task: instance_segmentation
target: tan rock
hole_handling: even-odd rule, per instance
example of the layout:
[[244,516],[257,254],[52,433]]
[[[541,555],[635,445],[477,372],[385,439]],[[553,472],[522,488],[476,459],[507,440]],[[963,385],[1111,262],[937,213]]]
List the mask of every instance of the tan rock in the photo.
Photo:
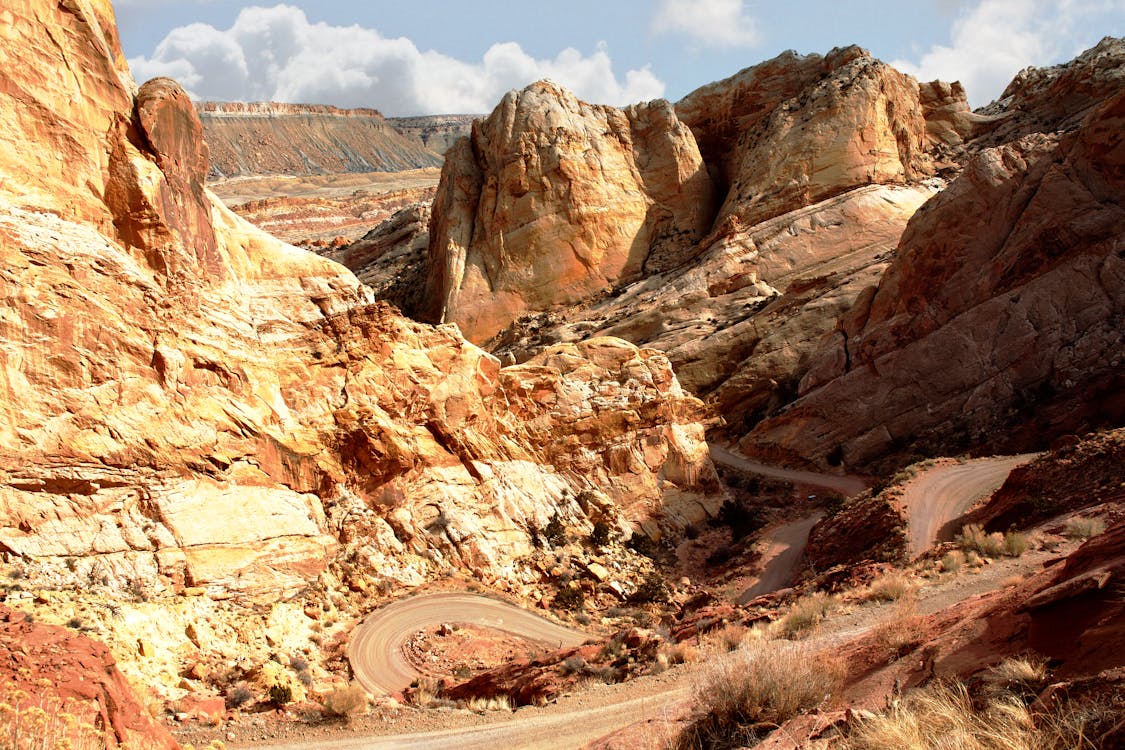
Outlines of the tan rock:
[[574,302],[640,276],[647,270],[659,270],[683,263],[695,250],[695,243],[709,227],[713,205],[711,181],[690,133],[666,102],[653,102],[623,110],[586,104],[555,84],[540,82],[506,96],[489,117],[474,124],[472,140],[461,140],[448,153],[434,208],[429,254],[430,276],[425,313],[430,319],[456,322],[471,341],[482,342],[522,313]]
[[1118,321],[1125,306],[1125,270],[1119,252],[1125,232],[1122,131],[1125,120],[1125,96],[1119,93],[1089,115],[1080,129],[1060,139],[1035,134],[1002,147],[984,151],[946,191],[915,216],[903,237],[895,259],[880,282],[843,319],[840,332],[823,346],[801,386],[802,397],[785,413],[758,426],[744,444],[766,455],[796,455],[823,463],[830,452],[839,451],[850,465],[868,465],[885,455],[917,450],[959,453],[971,445],[986,444],[991,452],[1017,452],[1035,447],[1061,433],[1081,433],[1096,420],[1121,420],[1119,365],[1125,343]]

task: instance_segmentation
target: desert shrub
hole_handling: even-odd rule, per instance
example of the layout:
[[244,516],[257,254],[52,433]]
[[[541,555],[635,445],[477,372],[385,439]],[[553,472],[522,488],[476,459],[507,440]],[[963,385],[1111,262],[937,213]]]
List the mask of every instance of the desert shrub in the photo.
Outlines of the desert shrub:
[[956,538],[958,544],[963,550],[976,552],[986,557],[999,557],[1004,551],[1004,536],[998,532],[988,533],[978,524],[967,524]]
[[311,688],[313,684],[313,678],[311,673],[307,668],[297,672],[297,679],[301,684],[307,688]]
[[567,610],[579,610],[585,605],[585,595],[581,588],[574,586],[566,586],[559,590],[554,599],[555,606]]
[[1071,538],[1084,540],[1103,533],[1106,527],[1105,522],[1099,518],[1090,518],[1078,516],[1068,520],[1065,526],[1064,534]]
[[588,664],[584,657],[576,654],[565,658],[560,664],[559,669],[564,674],[581,674],[586,671]]
[[824,592],[815,592],[802,597],[793,604],[788,612],[779,622],[780,631],[787,638],[799,638],[806,634],[817,626],[826,616],[835,600]]
[[743,624],[729,624],[710,633],[705,638],[706,645],[711,647],[715,652],[728,652],[733,651],[741,645],[747,634],[748,630]]
[[902,572],[894,572],[883,576],[876,580],[870,585],[866,598],[873,601],[897,601],[913,595],[918,590],[910,576]]
[[1098,735],[1090,729],[1101,720],[1101,712],[1078,702],[1065,701],[1049,712],[1036,714],[1017,698],[1009,695],[995,697],[980,711],[975,710],[971,699],[963,684],[937,684],[910,693],[884,714],[862,718],[852,729],[846,745],[847,750],[935,750],[955,746],[960,750],[1071,750],[1098,747],[1091,738]]
[[1026,535],[1016,531],[1008,531],[1004,536],[1004,553],[1009,556],[1014,557],[1019,557],[1027,551],[1029,547],[1029,541]]
[[545,541],[550,545],[554,547],[565,546],[569,541],[565,527],[562,522],[559,513],[556,511],[542,531],[542,535]]
[[1004,691],[1025,699],[1033,698],[1046,683],[1048,678],[1047,660],[1035,655],[1028,655],[1020,657],[1008,657],[985,672],[983,681],[995,692]]
[[612,528],[610,524],[604,520],[598,520],[593,525],[589,540],[592,545],[600,547],[607,545],[610,541]]
[[679,738],[679,746],[717,748],[752,746],[758,738],[757,730],[764,726],[773,728],[802,712],[816,707],[839,688],[844,674],[841,664],[800,644],[777,641],[752,641],[736,650],[709,660],[696,679],[693,694],[702,714]]
[[229,688],[226,692],[224,698],[224,704],[228,710],[239,708],[248,702],[253,698],[253,694],[249,688],[245,683],[239,683]]
[[541,548],[543,544],[542,534],[540,528],[532,521],[528,521],[526,527],[530,542],[533,548]]
[[689,523],[684,528],[683,532],[686,539],[691,540],[698,539],[701,533],[699,527],[693,523]]
[[82,629],[83,625],[83,621],[78,617],[71,617],[66,623],[66,627],[77,630]]
[[887,652],[890,662],[907,654],[920,644],[922,640],[918,619],[916,615],[917,607],[916,601],[912,598],[903,598],[896,606],[894,616],[876,626],[873,631],[876,640]]
[[629,602],[635,604],[658,602],[668,602],[669,594],[663,577],[657,571],[652,571],[647,574],[638,587],[628,598]]
[[293,699],[292,687],[288,684],[279,682],[270,686],[268,693],[268,697],[273,704],[280,707],[289,704]]
[[7,750],[45,750],[65,747],[71,750],[99,750],[117,745],[113,730],[99,728],[81,718],[91,713],[91,705],[72,700],[63,701],[53,696],[33,696],[12,685],[2,687],[3,698],[0,702],[0,748]]
[[289,665],[291,669],[298,673],[309,669],[309,664],[307,660],[301,656],[297,655],[292,655],[289,660]]
[[353,683],[336,687],[325,696],[323,705],[326,712],[330,715],[340,717],[352,716],[366,709],[368,699],[366,691],[357,683]]
[[469,710],[478,713],[483,713],[493,711],[511,711],[511,702],[509,696],[505,695],[485,697],[475,697],[470,700],[468,706]]

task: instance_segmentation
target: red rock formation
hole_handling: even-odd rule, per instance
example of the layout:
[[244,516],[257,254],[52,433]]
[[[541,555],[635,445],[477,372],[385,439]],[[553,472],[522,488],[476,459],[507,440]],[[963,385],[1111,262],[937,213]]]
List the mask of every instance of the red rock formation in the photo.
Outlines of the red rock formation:
[[846,461],[858,467],[911,446],[924,450],[955,451],[971,445],[987,445],[992,452],[1038,447],[1056,435],[1103,423],[1117,423],[1125,416],[1119,361],[1125,346],[1119,321],[1125,306],[1125,273],[1120,252],[1125,231],[1125,94],[1119,93],[1088,116],[1079,130],[1058,140],[1037,134],[980,154],[951,186],[917,213],[902,239],[897,256],[879,284],[860,297],[830,342],[823,346],[801,384],[801,397],[784,413],[759,425],[744,444],[762,454],[799,456],[818,461],[841,447]]
[[[25,741],[28,734],[40,733],[35,739],[52,745],[67,739],[81,747],[78,738],[59,714],[65,713],[96,728],[100,745],[103,739],[107,748],[126,746],[140,750],[173,750],[179,747],[164,727],[156,723],[134,696],[132,689],[103,644],[64,628],[33,623],[22,613],[0,605],[0,690],[4,694],[5,710],[20,709],[23,713]],[[45,726],[35,726],[28,711],[36,707],[46,709],[50,715]],[[15,741],[16,737],[0,737],[0,742]],[[5,721],[10,721],[10,714],[5,714]]]

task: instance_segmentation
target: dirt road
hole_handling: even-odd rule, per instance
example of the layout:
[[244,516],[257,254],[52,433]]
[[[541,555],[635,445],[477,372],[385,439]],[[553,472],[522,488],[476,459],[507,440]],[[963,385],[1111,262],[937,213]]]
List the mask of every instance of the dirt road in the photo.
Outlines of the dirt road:
[[818,512],[798,521],[778,527],[770,536],[770,543],[763,556],[764,569],[758,580],[738,597],[738,604],[745,604],[757,597],[777,590],[789,585],[793,581],[797,565],[806,546],[811,529],[824,514]]
[[903,486],[904,494],[899,503],[908,516],[910,553],[916,557],[938,541],[949,541],[959,529],[957,522],[976,502],[995,491],[1005,480],[1012,469],[1033,459],[1036,453],[1015,456],[974,459],[960,463],[943,464],[928,468]]
[[716,463],[757,474],[811,486],[820,487],[841,493],[850,497],[866,489],[866,485],[861,479],[845,475],[825,474],[816,472],[783,468],[759,463],[751,460],[717,444],[709,443],[711,459]]
[[403,646],[410,637],[426,627],[446,623],[462,623],[489,627],[555,648],[581,644],[587,639],[587,634],[561,626],[525,609],[497,600],[469,593],[452,592],[423,595],[397,601],[371,614],[353,631],[348,650],[348,656],[357,679],[372,693],[385,694],[406,688],[419,674],[404,658]]
[[[457,728],[421,733],[381,737],[363,736],[318,741],[315,746],[319,750],[477,750],[494,750],[498,748],[519,748],[523,750],[568,750],[581,747],[622,727],[667,712],[674,715],[676,704],[688,699],[690,691],[686,686],[654,695],[649,695],[622,702],[612,702],[576,711],[535,715],[538,709],[522,709],[510,720],[481,726]],[[298,742],[290,744],[269,745],[269,750],[309,750],[311,744]]]

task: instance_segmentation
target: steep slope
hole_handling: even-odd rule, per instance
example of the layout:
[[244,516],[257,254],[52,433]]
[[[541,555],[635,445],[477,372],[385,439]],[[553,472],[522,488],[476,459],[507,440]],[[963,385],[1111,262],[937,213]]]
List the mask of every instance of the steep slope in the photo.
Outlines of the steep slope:
[[443,156],[459,138],[471,135],[472,122],[483,116],[479,115],[432,115],[430,116],[400,117],[388,118],[387,122],[405,137],[419,141],[429,150]]
[[366,109],[343,110],[328,106],[269,103],[230,103],[207,102],[197,105],[211,155],[210,179],[276,174],[295,175],[360,172],[399,171],[441,165],[441,158],[417,140],[403,136],[378,111]]
[[456,322],[469,340],[481,343],[523,313],[576,302],[614,286],[640,277],[646,271],[678,265],[710,225],[713,211],[712,186],[693,139],[666,102],[655,102],[623,110],[587,104],[547,81],[507,95],[489,117],[474,124],[472,139],[462,139],[448,153],[433,210],[425,317],[432,321]]
[[[125,622],[112,625],[163,644],[147,666],[154,686],[182,695],[179,675],[204,647],[219,662],[247,653],[265,659],[281,633],[306,633],[291,648],[310,648],[309,620],[286,597],[324,594],[309,612],[361,606],[339,595],[343,571],[391,590],[462,568],[518,586],[543,580],[518,560],[532,548],[528,529],[557,513],[574,528],[589,528],[588,509],[622,527],[682,525],[721,500],[703,436],[706,409],[681,389],[665,357],[610,338],[557,349],[521,367],[502,370],[496,359],[466,342],[454,328],[415,324],[378,303],[347,269],[266,236],[230,212],[203,185],[209,167],[198,115],[180,86],[165,78],[135,88],[119,50],[109,0],[28,0],[12,10],[0,48],[0,258],[0,551],[56,595],[132,607]],[[206,610],[207,627],[192,619]],[[112,644],[131,656],[132,645]]]
[[1101,424],[1118,424],[1125,417],[1120,362],[1125,346],[1121,323],[1125,307],[1125,202],[1125,89],[1120,91],[1088,115],[1078,130],[1060,137],[1034,134],[981,153],[952,185],[915,215],[886,274],[842,319],[839,330],[819,351],[800,388],[801,397],[784,413],[760,425],[743,443],[759,453],[793,456],[821,463],[835,450],[851,465],[869,465],[888,453],[950,451],[986,445],[995,453],[1038,447],[1056,435]]

